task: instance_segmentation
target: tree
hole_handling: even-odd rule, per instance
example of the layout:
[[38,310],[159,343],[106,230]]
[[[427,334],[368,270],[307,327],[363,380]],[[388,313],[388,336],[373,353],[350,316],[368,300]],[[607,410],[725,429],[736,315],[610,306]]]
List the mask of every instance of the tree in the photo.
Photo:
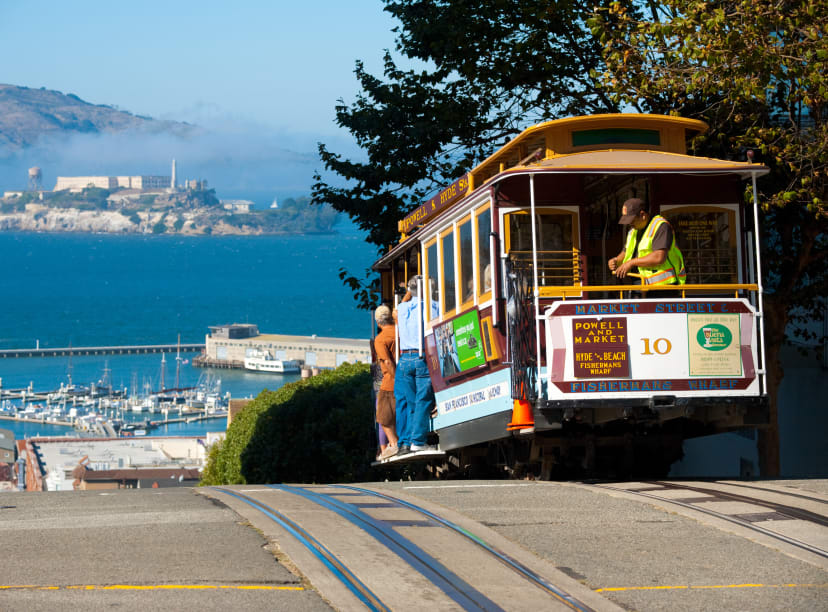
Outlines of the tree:
[[[385,0],[386,10],[400,21],[396,49],[406,59],[426,63],[428,69],[400,69],[386,50],[382,80],[366,72],[362,63],[357,61],[355,73],[363,91],[350,106],[340,99],[336,109],[336,123],[349,130],[367,158],[363,161],[346,160],[320,143],[319,152],[325,168],[348,182],[344,187],[333,185],[316,174],[312,195],[314,204],[327,204],[351,217],[380,251],[398,240],[397,221],[423,201],[434,189],[447,185],[484,158],[501,142],[530,124],[572,114],[618,111],[619,107],[606,94],[590,69],[601,66],[601,45],[585,25],[592,9],[575,0],[503,0],[494,3],[477,0]],[[375,277],[370,273],[361,279],[342,268],[339,275],[354,291],[363,308],[375,306],[371,284]]]
[[828,78],[825,71],[828,49],[824,26],[828,21],[828,3],[754,0],[703,2],[688,0],[668,0],[648,3],[650,17],[643,20],[632,4],[618,2],[597,11],[591,22],[592,31],[603,43],[607,66],[597,73],[615,103],[650,112],[675,112],[683,116],[701,118],[711,125],[710,131],[696,140],[697,151],[726,157],[734,152],[754,151],[757,160],[771,167],[771,174],[760,181],[762,212],[766,351],[771,414],[771,429],[760,433],[760,454],[764,461],[762,474],[775,475],[779,472],[777,393],[784,374],[778,356],[790,330],[803,340],[815,340],[818,333],[808,323],[823,316],[825,302],[828,213],[826,207],[828,176]]
[[[400,20],[396,50],[410,60],[426,62],[427,70],[401,70],[386,51],[383,80],[367,73],[359,62],[354,70],[363,90],[352,104],[338,102],[336,123],[349,130],[366,156],[364,162],[345,159],[320,144],[319,151],[325,168],[347,182],[345,187],[334,186],[317,175],[313,190],[314,203],[328,203],[353,218],[379,250],[397,240],[396,222],[423,201],[430,192],[453,181],[506,138],[535,122],[566,116],[634,109],[644,112],[674,113],[707,121],[712,128],[695,143],[696,152],[722,158],[744,155],[750,148],[773,172],[761,180],[766,334],[772,422],[776,423],[776,393],[783,376],[778,357],[791,322],[795,334],[814,339],[805,324],[825,307],[826,211],[826,82],[825,78],[827,4],[762,0],[597,1],[595,5],[553,0],[386,0],[386,10]],[[374,305],[370,273],[361,279],[342,269],[340,274],[365,308]],[[772,428],[762,436],[765,475],[778,472],[777,429]]]

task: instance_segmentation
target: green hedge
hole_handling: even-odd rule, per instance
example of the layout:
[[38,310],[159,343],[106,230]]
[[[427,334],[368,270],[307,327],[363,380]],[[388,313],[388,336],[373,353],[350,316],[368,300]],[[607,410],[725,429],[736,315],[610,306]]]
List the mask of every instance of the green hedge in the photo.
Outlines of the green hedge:
[[374,459],[375,445],[370,371],[366,364],[344,364],[335,370],[321,372],[316,376],[286,385],[275,391],[264,390],[233,419],[224,441],[211,448],[201,485],[272,483],[283,482],[348,482],[368,479],[372,475],[370,464]]

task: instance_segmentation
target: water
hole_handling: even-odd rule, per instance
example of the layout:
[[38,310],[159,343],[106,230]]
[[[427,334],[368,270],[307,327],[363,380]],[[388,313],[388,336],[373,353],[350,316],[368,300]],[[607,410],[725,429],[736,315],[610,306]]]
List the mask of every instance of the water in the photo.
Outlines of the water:
[[[336,275],[341,265],[359,273],[370,265],[376,254],[356,229],[345,223],[335,235],[311,236],[204,237],[62,234],[0,233],[0,348],[51,347],[175,343],[179,334],[182,342],[203,342],[209,325],[254,322],[263,333],[275,333],[360,338],[371,336],[371,315],[357,309],[350,292]],[[4,388],[23,388],[32,383],[36,391],[53,390],[69,380],[85,386],[100,379],[107,365],[114,388],[159,387],[161,374],[161,354],[15,359],[0,360],[0,374]],[[229,391],[233,397],[254,397],[264,388],[275,389],[299,376],[245,372],[237,370],[213,370],[213,375],[222,379],[222,393]],[[153,435],[197,435],[223,428],[223,421],[212,420],[201,423],[181,424],[155,430]],[[63,435],[67,428],[45,425],[0,421],[0,428],[12,429],[16,435]],[[194,386],[204,371],[187,363],[180,370],[180,386]],[[175,380],[175,355],[166,354],[165,387],[173,387]],[[193,353],[182,356],[191,361]]]

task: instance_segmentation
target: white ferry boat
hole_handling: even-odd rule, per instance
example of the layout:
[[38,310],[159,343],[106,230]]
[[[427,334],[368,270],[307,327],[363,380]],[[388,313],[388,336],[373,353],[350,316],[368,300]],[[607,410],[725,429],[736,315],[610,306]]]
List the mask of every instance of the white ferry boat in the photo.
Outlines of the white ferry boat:
[[244,365],[245,369],[255,371],[277,373],[296,373],[300,372],[300,362],[293,360],[285,360],[277,359],[266,351],[258,351],[252,353],[244,359]]

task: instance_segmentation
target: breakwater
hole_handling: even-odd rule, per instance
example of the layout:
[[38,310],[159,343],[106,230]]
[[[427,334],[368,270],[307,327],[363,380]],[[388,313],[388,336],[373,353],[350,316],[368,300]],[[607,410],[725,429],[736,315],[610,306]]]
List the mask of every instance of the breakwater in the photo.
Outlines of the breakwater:
[[181,352],[185,353],[202,352],[205,348],[205,344],[193,344],[182,344],[132,345],[118,346],[67,347],[51,348],[9,349],[0,350],[0,359],[11,358],[50,357],[98,355],[120,355]]

